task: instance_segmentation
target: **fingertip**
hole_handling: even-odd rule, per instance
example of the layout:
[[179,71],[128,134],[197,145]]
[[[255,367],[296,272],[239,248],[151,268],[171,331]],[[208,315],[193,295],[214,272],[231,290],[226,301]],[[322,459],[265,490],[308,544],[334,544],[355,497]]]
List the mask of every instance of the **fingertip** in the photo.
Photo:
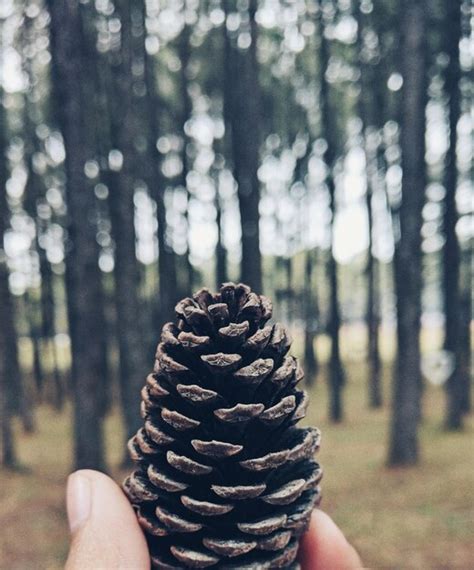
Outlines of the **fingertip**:
[[95,561],[96,567],[111,568],[127,568],[148,569],[150,563],[146,542],[132,507],[119,486],[108,476],[97,471],[87,469],[77,471],[69,476],[67,490],[67,505],[72,537],[71,549],[67,564],[68,570],[91,567],[91,561]]
[[93,481],[97,481],[101,480],[105,481],[109,481],[115,484],[110,478],[109,476],[102,472],[91,469],[78,469],[69,475],[68,479],[72,478],[76,476],[82,476],[87,478]]
[[80,471],[70,474],[67,481],[66,501],[68,521],[71,534],[77,532],[87,521],[90,515],[92,494],[92,487],[90,479]]
[[341,531],[330,517],[322,511],[318,509],[313,512],[308,530],[301,540],[299,554],[299,560],[303,570],[353,570],[362,568],[360,559],[354,548],[349,544]]

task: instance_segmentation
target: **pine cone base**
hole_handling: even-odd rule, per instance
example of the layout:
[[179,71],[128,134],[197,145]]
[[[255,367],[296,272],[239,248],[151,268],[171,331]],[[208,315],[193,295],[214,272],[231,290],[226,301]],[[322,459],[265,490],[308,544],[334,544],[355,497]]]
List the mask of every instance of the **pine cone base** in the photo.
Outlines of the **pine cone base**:
[[281,324],[268,325],[273,310],[267,297],[256,295],[247,285],[227,283],[215,295],[204,289],[176,305],[177,324],[169,323],[163,327],[154,367],[142,391],[142,414],[144,425],[127,445],[137,469],[124,481],[123,487],[137,513],[138,520],[148,540],[153,566],[158,569],[209,568],[251,570],[295,568],[299,537],[307,528],[312,510],[319,501],[322,470],[313,458],[321,440],[318,429],[295,427],[304,416],[308,401],[306,393],[297,387],[304,374],[296,359],[288,355],[291,340]]

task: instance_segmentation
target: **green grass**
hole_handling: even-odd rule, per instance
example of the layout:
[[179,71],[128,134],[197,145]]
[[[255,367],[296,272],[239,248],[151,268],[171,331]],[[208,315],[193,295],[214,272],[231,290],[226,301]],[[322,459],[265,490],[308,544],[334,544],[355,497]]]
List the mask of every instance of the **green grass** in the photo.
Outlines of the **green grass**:
[[[388,420],[388,410],[368,411],[365,402],[364,370],[361,364],[348,364],[348,383],[345,394],[347,412],[345,424],[334,426],[327,423],[327,391],[322,379],[313,391],[308,421],[321,427],[323,432],[322,446],[319,457],[325,471],[322,506],[337,522],[359,551],[366,567],[372,568],[421,569],[474,569],[474,513],[472,495],[474,488],[474,463],[473,424],[471,419],[463,433],[446,433],[441,429],[444,407],[443,389],[427,387],[424,403],[424,421],[421,430],[422,461],[418,467],[391,470],[385,467]],[[45,406],[38,410],[39,432],[31,437],[17,431],[20,461],[30,469],[24,473],[0,472],[0,568],[9,570],[48,569],[61,568],[66,556],[68,539],[64,502],[64,489],[71,462],[70,412],[58,415]],[[107,420],[107,444],[109,465],[119,465],[122,454],[120,422],[116,413]],[[116,467],[111,471],[118,480],[122,476]]]

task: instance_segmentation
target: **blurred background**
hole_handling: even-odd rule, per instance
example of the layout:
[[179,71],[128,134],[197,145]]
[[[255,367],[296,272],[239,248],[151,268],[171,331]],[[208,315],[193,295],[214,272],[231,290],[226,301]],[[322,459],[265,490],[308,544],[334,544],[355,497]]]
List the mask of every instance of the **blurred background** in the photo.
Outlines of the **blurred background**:
[[472,136],[473,13],[470,0],[1,0],[0,11],[0,416],[1,426],[0,515],[0,567],[11,569],[61,568],[68,549],[63,495],[67,474],[76,467],[105,468],[119,480],[125,467],[125,442],[139,425],[139,391],[151,367],[161,325],[172,318],[175,301],[204,286],[212,288],[228,280],[243,281],[274,300],[274,316],[291,328],[294,353],[303,360],[311,402],[308,421],[323,428],[321,460],[325,470],[323,507],[331,514],[371,568],[474,568],[473,529],[474,448],[471,409],[471,250],[473,241]]

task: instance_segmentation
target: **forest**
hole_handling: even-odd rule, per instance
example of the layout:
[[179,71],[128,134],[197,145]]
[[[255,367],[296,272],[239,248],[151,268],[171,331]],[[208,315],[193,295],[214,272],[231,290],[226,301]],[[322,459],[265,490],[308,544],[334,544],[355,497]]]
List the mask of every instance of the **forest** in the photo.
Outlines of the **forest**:
[[[469,0],[2,0],[0,7],[0,421],[0,519],[23,508],[32,494],[41,503],[40,486],[49,480],[56,494],[71,468],[92,468],[117,473],[126,463],[125,444],[140,426],[140,391],[151,368],[162,325],[173,319],[176,302],[204,287],[215,290],[225,282],[245,283],[274,301],[274,318],[290,328],[312,400],[308,414],[336,448],[322,458],[342,472],[329,489],[349,503],[339,512],[336,498],[327,498],[373,566],[395,563],[389,548],[383,557],[349,518],[351,468],[360,477],[402,477],[408,488],[440,494],[443,474],[457,490],[452,505],[426,501],[425,535],[409,544],[418,551],[413,568],[468,567],[474,562],[462,529],[470,515],[465,502],[472,479],[472,368],[473,127],[472,122],[473,12]],[[23,521],[19,520],[6,544],[0,540],[0,567],[33,568],[37,550],[23,556],[11,544]],[[440,531],[455,551],[448,564],[445,551],[427,548],[437,511],[449,514],[451,527]],[[42,567],[55,567],[65,554],[61,550],[42,553]],[[393,551],[407,538],[389,527]],[[61,514],[56,513],[53,534],[62,537]],[[380,488],[371,508],[379,511],[384,499]],[[61,496],[48,495],[51,509],[59,509]],[[342,462],[336,447],[350,454],[355,454]],[[393,506],[403,521],[402,503]],[[356,463],[359,451],[369,463]]]

